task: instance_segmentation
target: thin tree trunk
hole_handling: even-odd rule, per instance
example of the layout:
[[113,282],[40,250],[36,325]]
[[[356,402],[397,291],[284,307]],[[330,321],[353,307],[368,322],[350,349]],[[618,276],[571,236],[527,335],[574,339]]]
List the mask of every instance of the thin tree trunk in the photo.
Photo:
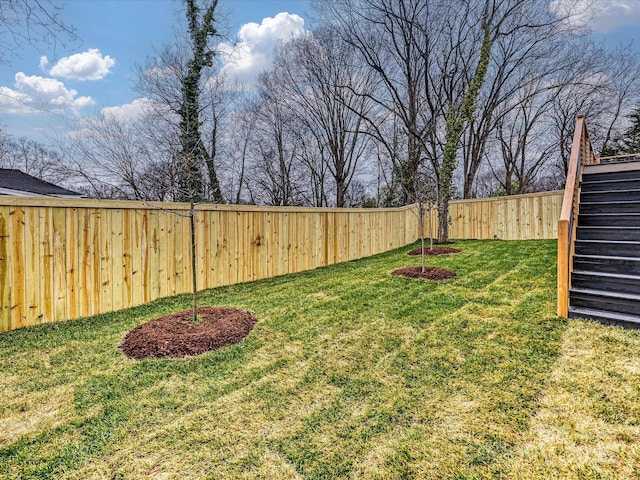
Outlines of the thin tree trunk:
[[449,208],[449,204],[448,201],[443,201],[439,200],[438,207],[438,243],[444,243],[448,241],[448,228],[449,216],[448,212]]
[[446,139],[444,147],[442,164],[440,168],[438,191],[439,228],[438,242],[443,243],[448,241],[448,218],[449,202],[452,196],[452,178],[457,162],[457,151],[462,135],[467,124],[472,121],[481,87],[484,83],[489,65],[492,42],[490,28],[484,17],[483,24],[484,33],[480,51],[480,57],[476,69],[469,85],[463,96],[459,110],[450,101],[446,117],[445,135]]
[[190,210],[189,217],[191,240],[191,252],[190,259],[192,274],[192,319],[194,323],[198,321],[197,304],[197,282],[196,259],[196,243],[195,220],[195,205],[192,200],[190,203]]
[[433,207],[431,203],[429,205],[429,227],[430,245],[430,249],[433,250],[433,221],[432,217],[433,217],[432,213],[432,209]]
[[424,217],[425,215],[425,211],[424,204],[420,201],[418,206],[419,212],[420,233],[421,237],[421,255],[422,267],[421,272],[424,274],[426,271],[426,263],[425,240],[425,221]]

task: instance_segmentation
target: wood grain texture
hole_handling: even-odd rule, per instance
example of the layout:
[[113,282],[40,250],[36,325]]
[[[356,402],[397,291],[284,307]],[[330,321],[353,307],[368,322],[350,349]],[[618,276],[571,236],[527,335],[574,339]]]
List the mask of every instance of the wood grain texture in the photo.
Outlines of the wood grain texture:
[[6,331],[11,329],[11,263],[9,251],[10,239],[10,208],[7,206],[0,206],[0,331]]
[[[191,291],[190,232],[187,204],[153,204],[138,202],[0,197],[0,332],[45,322],[66,320],[135,306],[162,297]],[[414,242],[420,235],[415,207],[375,209],[353,209],[198,205],[195,213],[197,273],[198,290],[292,273],[381,253]],[[451,201],[450,238],[555,239],[562,192],[493,198]],[[434,207],[425,220],[425,234],[437,231],[437,213]]]
[[585,120],[583,115],[578,115],[576,121],[569,164],[567,174],[556,232],[558,241],[557,257],[558,281],[558,316],[567,318],[569,305],[569,292],[571,285],[571,274],[573,270],[573,256],[575,248],[575,242],[578,219],[580,192],[580,185],[585,165],[600,164],[600,159],[595,156],[590,140]]

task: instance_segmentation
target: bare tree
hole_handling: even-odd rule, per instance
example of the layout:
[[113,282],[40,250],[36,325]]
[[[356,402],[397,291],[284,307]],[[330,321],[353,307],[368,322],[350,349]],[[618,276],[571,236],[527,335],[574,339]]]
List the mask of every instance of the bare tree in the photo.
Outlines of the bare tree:
[[602,122],[602,131],[600,135],[599,149],[604,150],[619,136],[625,120],[631,117],[633,108],[640,100],[640,62],[636,53],[632,51],[629,46],[600,56],[606,60],[601,70],[605,76],[603,82],[608,88],[609,110]]
[[[204,200],[205,196],[205,191],[202,179],[202,171],[203,165],[209,165],[209,153],[204,144],[201,132],[200,109],[200,95],[202,88],[203,69],[213,66],[214,51],[209,44],[216,31],[214,25],[214,14],[217,4],[217,0],[212,0],[202,8],[195,0],[185,0],[189,39],[189,55],[186,60],[186,71],[180,79],[181,86],[180,90],[181,96],[178,112],[181,149],[179,160],[181,190],[185,193],[184,201],[197,202]],[[217,202],[223,201],[215,171],[212,177],[210,174],[211,189]]]
[[254,130],[252,151],[254,160],[251,169],[253,173],[249,185],[254,200],[271,205],[287,206],[297,204],[299,190],[294,177],[296,167],[301,167],[296,162],[301,143],[297,128],[296,118],[292,114],[288,99],[273,71],[266,71],[259,77],[257,96],[252,107],[254,119]]
[[485,82],[479,94],[476,113],[464,133],[461,151],[463,185],[462,194],[465,199],[473,196],[475,178],[487,156],[487,151],[495,137],[495,132],[504,122],[504,116],[510,115],[512,109],[518,110],[520,101],[530,101],[522,95],[525,91],[530,96],[546,95],[547,90],[557,91],[562,81],[571,81],[565,72],[574,68],[577,59],[571,53],[579,48],[576,42],[576,35],[563,25],[563,18],[550,12],[548,6],[542,2],[514,2],[519,14],[507,15],[494,35],[494,44]]
[[426,169],[428,168],[423,166],[414,179],[415,185],[412,190],[416,196],[412,200],[411,211],[417,217],[420,232],[421,248],[421,272],[426,273],[426,261],[427,251],[425,243],[425,223],[428,216],[429,228],[429,250],[433,250],[433,237],[432,210],[437,204],[437,186],[435,183],[433,174]]
[[[219,0],[183,0],[187,34],[183,41],[172,47],[165,47],[158,58],[149,60],[144,68],[139,68],[138,90],[153,100],[153,105],[158,105],[155,114],[168,125],[173,125],[172,133],[177,133],[180,148],[174,156],[174,144],[168,145],[178,178],[178,200],[189,202],[189,220],[191,235],[191,258],[193,305],[193,320],[197,321],[197,290],[195,216],[196,204],[208,198],[208,193],[215,202],[223,203],[224,199],[220,186],[215,164],[215,158],[218,148],[219,121],[221,117],[219,105],[213,100],[219,99],[215,94],[223,91],[213,78],[215,50],[212,41],[217,34],[215,12]],[[208,137],[203,132],[203,111],[208,110],[212,114]],[[208,175],[208,186],[203,179],[205,171]]]
[[583,63],[575,62],[574,69],[567,72],[572,81],[567,81],[556,98],[550,116],[553,121],[551,132],[555,137],[560,155],[556,163],[557,177],[565,178],[571,149],[571,137],[577,114],[583,114],[589,120],[591,140],[596,151],[606,152],[616,138],[621,135],[626,125],[625,119],[631,114],[633,106],[640,102],[640,63],[635,55],[627,48],[611,51],[585,41],[580,50]]
[[35,177],[54,183],[65,183],[66,177],[65,167],[62,157],[57,151],[38,142],[24,137],[15,138],[0,129],[0,167],[10,169],[16,169]]
[[174,163],[171,157],[166,155],[166,150],[157,147],[153,118],[142,113],[139,118],[120,119],[112,116],[100,115],[93,119],[83,120],[71,136],[63,140],[60,149],[64,151],[67,158],[68,173],[86,186],[82,189],[91,196],[150,201],[170,201],[178,198],[178,186]]
[[[217,0],[202,1],[184,0],[188,34],[184,41],[178,41],[175,45],[162,48],[154,58],[150,58],[143,67],[138,67],[138,81],[136,87],[138,92],[151,99],[156,109],[155,114],[178,139],[181,149],[175,160],[179,162],[177,170],[182,192],[191,192],[198,197],[198,201],[209,197],[216,202],[223,203],[224,199],[220,186],[216,164],[222,124],[228,113],[228,92],[223,78],[217,75],[214,69],[215,51],[211,41],[217,34],[215,26],[215,12]],[[207,178],[206,183],[201,180]]]
[[272,75],[278,82],[278,87],[286,93],[287,104],[298,121],[306,127],[307,136],[313,140],[332,178],[335,191],[334,204],[338,207],[345,206],[345,196],[357,171],[359,163],[368,146],[369,137],[364,134],[364,117],[368,117],[373,105],[369,97],[373,88],[369,70],[357,64],[351,48],[342,42],[332,29],[318,30],[314,34],[292,39],[279,47]]
[[[416,176],[422,161],[429,161],[438,183],[439,241],[446,241],[448,236],[448,203],[453,194],[453,173],[457,165],[460,141],[467,127],[474,122],[481,90],[486,83],[493,45],[500,36],[518,35],[524,26],[512,22],[520,16],[531,0],[455,1],[343,0],[339,2],[322,2],[321,7],[328,18],[340,25],[345,39],[376,74],[380,88],[370,95],[376,104],[398,118],[406,136],[407,156],[394,158],[403,161],[395,170],[403,191],[410,192],[414,186],[412,180]],[[376,132],[375,122],[369,121]],[[381,142],[385,142],[381,135],[377,135]]]
[[514,105],[508,107],[506,114],[500,115],[495,134],[499,146],[496,150],[495,161],[490,163],[493,172],[500,185],[500,190],[506,195],[528,193],[532,188],[538,172],[543,168],[548,160],[556,153],[558,146],[553,137],[547,134],[550,127],[549,114],[558,91],[552,89],[546,90],[535,84],[530,84],[523,87],[519,99],[514,99]]
[[[338,2],[328,0],[318,3],[321,16],[336,26],[344,41],[357,52],[359,59],[374,73],[375,89],[365,93],[376,107],[365,119],[376,140],[385,145],[393,166],[395,181],[404,186],[400,190],[403,196],[413,188],[413,179],[423,159],[421,139],[432,126],[430,119],[421,116],[420,111],[424,106],[424,92],[426,66],[423,54],[428,45],[423,44],[429,39],[419,33],[419,28],[431,14],[430,3],[422,0],[408,2],[392,0],[342,0]],[[401,156],[393,155],[394,145],[388,142],[377,120],[384,114],[380,111],[389,113],[398,119],[406,137],[406,154]],[[442,2],[431,2],[437,9]],[[406,196],[402,203],[409,203]]]
[[247,192],[248,172],[252,150],[255,140],[256,114],[246,102],[239,110],[230,114],[222,140],[224,152],[227,159],[226,170],[227,174],[223,176],[227,182],[226,191],[233,192],[230,197],[236,205],[250,200],[244,196]]
[[9,63],[14,56],[16,51],[25,44],[34,44],[43,42],[55,44],[65,40],[75,40],[76,36],[72,27],[64,23],[60,18],[62,3],[54,0],[2,0],[0,4],[0,63]]
[[317,142],[313,135],[305,135],[298,131],[297,136],[300,144],[298,158],[302,167],[300,173],[305,181],[301,182],[299,190],[304,199],[306,205],[317,207],[325,207],[330,205],[329,194],[331,190],[329,168],[329,164],[325,160],[325,146]]
[[636,105],[636,106],[632,113],[628,116],[630,123],[629,128],[625,130],[623,134],[615,138],[614,144],[607,148],[606,155],[631,155],[640,156],[640,106]]
[[[459,91],[461,95],[458,104],[452,96],[447,99],[448,103],[445,114],[444,143],[441,162],[437,162],[437,157],[432,157],[432,163],[435,168],[438,181],[438,216],[439,220],[438,237],[439,242],[444,242],[448,240],[448,217],[449,202],[452,197],[452,187],[453,173],[456,167],[458,147],[463,133],[469,123],[473,121],[474,116],[480,91],[485,82],[488,69],[493,41],[492,23],[501,20],[496,18],[497,12],[491,10],[488,2],[479,21],[481,37],[472,42],[474,48],[479,48],[478,57],[472,77],[467,80]],[[462,26],[451,29],[456,32],[452,37],[452,41],[462,43],[466,34],[466,28]],[[467,23],[469,17],[465,16],[463,24]],[[442,79],[447,79],[447,74],[441,76]],[[457,60],[454,68],[460,68],[457,64]],[[460,56],[467,52],[461,51]],[[443,74],[448,70],[444,69]],[[471,51],[473,57],[473,47]]]

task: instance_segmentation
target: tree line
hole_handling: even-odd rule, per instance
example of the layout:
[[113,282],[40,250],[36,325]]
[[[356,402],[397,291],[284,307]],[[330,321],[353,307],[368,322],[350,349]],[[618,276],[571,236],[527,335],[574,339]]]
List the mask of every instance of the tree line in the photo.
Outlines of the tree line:
[[640,62],[629,47],[610,48],[594,43],[584,29],[577,28],[571,17],[585,12],[551,12],[549,2],[530,0],[316,0],[312,3],[319,19],[314,30],[279,42],[273,64],[260,75],[256,85],[240,85],[221,73],[215,0],[183,0],[185,33],[137,68],[136,90],[144,100],[143,115],[125,119],[105,114],[84,122],[72,137],[61,140],[58,150],[69,179],[91,196],[148,200],[319,206],[389,206],[419,202],[437,203],[440,222],[439,240],[446,240],[449,199],[556,189],[564,184],[576,114],[586,114],[594,147],[605,154],[631,148],[630,134],[636,134],[640,101]]

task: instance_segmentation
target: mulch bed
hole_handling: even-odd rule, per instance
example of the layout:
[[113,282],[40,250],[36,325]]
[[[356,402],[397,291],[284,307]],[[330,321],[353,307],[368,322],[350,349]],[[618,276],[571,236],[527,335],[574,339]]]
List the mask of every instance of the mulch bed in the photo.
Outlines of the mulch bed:
[[456,272],[448,269],[426,266],[423,274],[421,265],[416,267],[406,267],[392,271],[391,275],[403,276],[411,278],[420,278],[434,280],[444,280],[456,276]]
[[[433,256],[449,254],[454,253],[458,253],[462,250],[459,249],[446,247],[434,247],[433,249],[426,247],[424,249],[425,255],[429,255]],[[413,256],[417,256],[422,254],[422,248],[418,246],[418,248],[411,250],[408,254]]]
[[196,324],[192,320],[192,310],[183,311],[158,318],[140,325],[129,331],[120,345],[121,350],[128,356],[135,359],[169,357],[180,357],[193,356],[231,344],[238,343],[248,335],[257,321],[256,317],[249,311],[231,308],[215,307],[199,307],[198,312],[199,320]]

